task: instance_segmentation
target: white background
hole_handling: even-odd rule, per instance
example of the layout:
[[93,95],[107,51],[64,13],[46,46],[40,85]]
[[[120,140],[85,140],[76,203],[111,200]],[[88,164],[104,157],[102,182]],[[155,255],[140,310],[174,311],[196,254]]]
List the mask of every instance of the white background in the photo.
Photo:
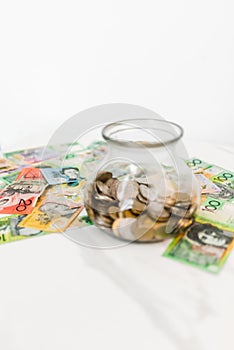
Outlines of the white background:
[[234,87],[234,40],[233,1],[200,0],[194,1],[183,0],[143,1],[118,0],[78,1],[43,0],[39,1],[25,0],[1,0],[0,15],[0,103],[1,129],[0,141],[4,150],[46,143],[58,126],[71,116],[82,110],[98,104],[117,102],[138,104],[152,109],[168,119],[179,123],[184,127],[187,138],[229,145],[233,145]]
[[[0,0],[0,110],[1,126],[0,141],[5,150],[45,144],[56,130],[66,119],[80,111],[95,105],[114,102],[138,104],[152,109],[168,119],[180,123],[185,129],[187,140],[196,140],[191,152],[228,168],[233,169],[233,154],[210,144],[233,145],[234,85],[234,40],[233,1],[177,0],[148,1],[126,0],[67,1]],[[234,308],[233,251],[220,275],[214,276],[189,266],[172,261],[161,256],[168,242],[156,245],[131,245],[124,249],[103,252],[87,249],[73,243],[61,235],[55,234],[0,246],[0,298],[1,302],[0,321],[0,350],[70,350],[117,349],[208,350],[232,349],[233,340]]]

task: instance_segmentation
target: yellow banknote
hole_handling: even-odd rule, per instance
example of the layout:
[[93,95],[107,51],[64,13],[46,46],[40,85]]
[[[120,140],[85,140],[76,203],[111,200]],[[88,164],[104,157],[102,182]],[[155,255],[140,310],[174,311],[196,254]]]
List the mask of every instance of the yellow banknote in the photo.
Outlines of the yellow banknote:
[[30,215],[26,216],[24,220],[20,223],[20,227],[36,228],[42,231],[53,232],[63,232],[79,214],[84,207],[78,204],[72,207],[64,203],[59,202],[55,202],[48,199],[40,201]]

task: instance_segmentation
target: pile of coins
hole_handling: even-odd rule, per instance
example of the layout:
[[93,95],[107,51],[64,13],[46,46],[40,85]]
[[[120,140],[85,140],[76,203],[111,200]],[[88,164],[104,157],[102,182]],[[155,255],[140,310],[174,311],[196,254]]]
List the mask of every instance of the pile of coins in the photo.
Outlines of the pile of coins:
[[95,181],[90,184],[87,193],[85,200],[85,206],[91,220],[99,227],[119,238],[130,241],[136,240],[146,242],[160,241],[174,236],[179,233],[181,229],[188,227],[193,221],[192,216],[196,208],[196,203],[186,192],[179,192],[174,189],[172,181],[168,182],[167,187],[169,188],[169,192],[163,194],[159,187],[156,191],[155,186],[151,186],[152,180],[148,181],[145,177],[131,179],[131,180],[120,180],[113,176],[112,172],[100,172],[96,177]]

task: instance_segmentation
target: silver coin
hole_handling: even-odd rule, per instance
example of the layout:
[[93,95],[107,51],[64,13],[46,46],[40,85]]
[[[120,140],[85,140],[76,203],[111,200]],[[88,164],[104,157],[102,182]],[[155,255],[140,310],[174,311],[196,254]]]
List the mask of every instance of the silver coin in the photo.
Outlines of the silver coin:
[[173,216],[173,214],[168,221],[167,223],[165,232],[168,234],[172,234],[175,233],[180,226],[180,224],[179,223],[181,218],[177,216]]
[[98,187],[97,182],[94,182],[93,185],[93,198],[98,200],[101,201],[111,201],[109,202],[113,201],[113,198],[102,193],[100,191]]
[[140,184],[148,186],[149,184],[148,179],[145,177],[141,177],[143,178],[136,178],[134,179],[138,182],[139,186]]
[[139,191],[139,186],[136,181],[121,181],[118,186],[117,191],[117,199],[120,201],[131,198],[135,198],[138,195]]
[[96,177],[96,181],[99,181],[104,182],[111,178],[112,178],[112,173],[107,171],[108,172],[102,171],[104,172],[99,172]]
[[104,215],[99,214],[97,215],[96,213],[95,217],[94,222],[99,226],[107,228],[111,228],[112,226],[112,224],[113,220],[111,218]]
[[146,205],[148,202],[148,200],[146,199],[139,193],[136,198],[137,200]]
[[150,202],[150,203],[147,207],[147,213],[150,217],[159,221],[164,222],[168,220],[170,216],[170,212],[163,207],[159,202]]
[[117,189],[120,182],[119,180],[115,178],[110,178],[112,179],[108,179],[105,184],[109,187],[109,191],[110,195],[114,198],[116,198],[117,194]]
[[96,185],[98,192],[104,195],[109,196],[110,196],[110,190],[108,186],[104,183],[100,181],[96,181]]
[[145,199],[148,200],[149,196],[149,193],[150,191],[148,186],[141,184],[139,187],[139,191],[141,196]]
[[137,199],[134,199],[133,202],[132,209],[131,209],[133,213],[138,214],[142,213],[145,209],[146,208],[146,204],[142,202]]
[[123,200],[119,202],[119,207],[120,211],[122,211],[132,209],[134,203],[134,199],[130,198],[126,198],[128,199],[123,199]]
[[187,213],[187,209],[186,208],[182,208],[181,206],[181,208],[174,206],[173,208],[172,206],[171,213],[174,215],[181,218],[185,217]]

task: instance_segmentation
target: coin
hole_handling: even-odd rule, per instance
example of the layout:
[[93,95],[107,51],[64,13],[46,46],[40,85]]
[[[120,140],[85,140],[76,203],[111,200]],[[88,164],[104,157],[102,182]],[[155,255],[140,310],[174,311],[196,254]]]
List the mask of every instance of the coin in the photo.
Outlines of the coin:
[[153,241],[155,237],[155,233],[154,229],[150,228],[152,229],[147,230],[145,233],[138,237],[138,240],[144,242]]
[[154,234],[155,238],[159,239],[157,240],[162,240],[166,239],[171,238],[171,233],[167,233],[166,229],[167,225],[166,223],[156,223],[154,226]]
[[183,219],[180,220],[180,224],[181,228],[185,229],[186,228],[190,226],[190,224],[191,226],[194,220],[192,218],[188,219],[183,218]]
[[187,213],[187,208],[181,207],[172,206],[174,207],[171,210],[172,214],[179,217],[185,217]]
[[155,202],[150,202],[150,203],[147,207],[147,213],[150,217],[154,219],[158,219],[160,217],[162,222],[163,221],[169,219],[170,215],[170,213],[166,210],[164,208],[161,203],[154,201]]
[[137,239],[139,239],[149,231],[153,226],[155,222],[155,221],[150,218],[147,214],[142,214],[138,216],[132,226],[132,230],[134,233]]
[[191,202],[191,198],[189,194],[185,192],[177,192],[176,201],[179,202]]
[[131,228],[133,223],[135,222],[135,219],[131,218],[121,218],[116,220],[115,220],[112,226],[113,231],[116,236],[121,238],[124,239],[129,240],[131,241],[136,239],[135,235],[133,233]]
[[146,209],[146,204],[136,199],[134,199],[133,202],[132,209],[131,209],[133,213],[138,214],[139,214],[144,211],[145,207]]
[[146,199],[139,193],[136,198],[137,198],[137,200],[144,204],[147,204],[148,202],[148,200]]
[[89,217],[92,222],[95,220],[95,216],[94,212],[90,207],[86,207],[87,212]]
[[172,215],[168,221],[166,227],[166,231],[164,231],[168,234],[172,233],[174,231],[178,228],[178,224],[179,224],[180,217],[174,216]]
[[123,217],[128,218],[136,218],[136,215],[130,210],[126,210],[122,212],[123,216]]
[[108,186],[104,183],[100,181],[96,181],[96,185],[98,192],[107,196],[110,196],[110,191]]
[[98,182],[94,182],[93,186],[93,190],[92,194],[95,200],[96,199],[100,201],[112,201],[113,199],[111,197],[104,194],[100,191],[100,185],[99,187]]
[[99,181],[104,182],[111,178],[112,178],[112,174],[111,172],[107,172],[103,171],[104,172],[99,172],[96,178],[96,181]]
[[122,211],[132,209],[134,201],[132,198],[128,198],[126,199],[125,199],[119,202],[119,207],[121,212]]
[[112,172],[105,171],[98,174],[95,181],[88,187],[86,205],[87,212],[93,222],[98,226],[120,238],[127,240],[138,240],[143,242],[156,241],[160,241],[174,236],[193,222],[192,215],[196,209],[197,205],[196,200],[183,190],[178,192],[176,183],[171,179],[166,178],[162,180],[158,174],[152,176],[147,178],[138,174],[137,177],[132,174],[127,173],[119,178],[114,177]]
[[149,187],[143,184],[140,184],[139,188],[140,194],[145,200],[148,200],[149,194]]
[[168,239],[168,235],[166,235],[165,230],[166,225],[163,223],[156,223],[151,227],[144,231],[144,233],[139,236],[138,235],[138,240],[143,242],[156,241],[161,241],[167,237]]
[[119,213],[120,213],[119,207],[115,206],[110,206],[107,210],[108,215],[114,220],[115,220],[119,217]]
[[110,195],[114,198],[117,198],[117,189],[120,182],[119,180],[115,178],[111,178],[106,181],[106,185],[109,187],[109,191]]
[[136,181],[121,181],[118,186],[117,191],[117,199],[120,201],[130,198],[134,198],[138,195],[139,191],[139,186]]
[[143,178],[136,178],[136,180],[138,183],[139,184],[148,185],[148,181],[146,177],[141,177]]
[[100,214],[96,214],[95,217],[94,221],[96,224],[106,228],[110,228],[112,227],[112,223],[113,221],[110,217]]
[[171,209],[171,208],[175,203],[175,199],[172,197],[165,197],[162,199],[158,201],[162,201],[160,202],[163,203],[165,208]]

